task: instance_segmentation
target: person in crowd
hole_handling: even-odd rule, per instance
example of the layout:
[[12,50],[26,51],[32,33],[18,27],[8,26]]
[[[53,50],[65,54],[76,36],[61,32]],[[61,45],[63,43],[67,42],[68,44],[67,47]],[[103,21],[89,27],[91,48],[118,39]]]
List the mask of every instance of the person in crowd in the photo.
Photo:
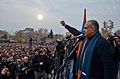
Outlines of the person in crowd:
[[[115,53],[116,53],[114,59],[119,61],[120,61],[120,37],[119,36],[115,36],[113,42],[114,45],[113,46]],[[115,59],[115,58],[116,58],[117,59]]]
[[32,66],[34,70],[35,74],[35,79],[45,78],[46,79],[47,77],[47,73],[45,71],[47,65],[46,62],[47,56],[46,58],[45,51],[44,53],[42,48],[40,49],[35,49],[35,55],[32,59],[31,62],[32,60]]
[[115,64],[115,68],[116,70],[115,75],[116,79],[118,78],[118,72],[119,68],[120,56],[120,37],[116,35],[114,36],[110,36],[108,39],[109,42],[112,46],[114,52],[113,53],[113,60]]
[[16,63],[15,72],[15,78],[18,79],[21,75],[20,71],[19,73],[20,69],[20,68],[22,61],[21,59],[16,59]]
[[34,79],[34,73],[32,69],[32,68],[29,57],[28,56],[24,56],[23,58],[23,62],[21,63],[18,71],[19,75],[18,77],[22,79]]
[[0,74],[0,79],[13,79],[12,75],[11,74],[11,73],[8,68],[4,67],[6,68],[3,68]]
[[[112,57],[113,57],[112,53],[113,53],[111,46],[106,39],[103,38],[99,32],[99,25],[97,21],[95,20],[88,20],[85,27],[84,28],[84,32],[85,38],[83,40],[82,44],[80,48],[80,52],[78,58],[77,57],[76,67],[77,79],[114,79],[114,71],[115,73],[114,63]],[[65,23],[64,21],[61,21],[61,23],[65,28],[68,27],[69,27],[69,31],[73,32],[74,31],[73,35],[80,35],[78,34],[82,33],[77,30],[70,29],[72,28],[66,24]]]

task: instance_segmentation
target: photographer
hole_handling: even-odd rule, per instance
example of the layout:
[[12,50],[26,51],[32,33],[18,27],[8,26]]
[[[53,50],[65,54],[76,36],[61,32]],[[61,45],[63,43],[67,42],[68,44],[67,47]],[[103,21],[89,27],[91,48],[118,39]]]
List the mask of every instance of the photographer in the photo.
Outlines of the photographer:
[[55,41],[57,42],[56,49],[56,53],[57,61],[58,61],[57,63],[58,67],[57,65],[58,68],[63,64],[64,52],[65,54],[64,49],[64,45],[62,41],[58,39]]
[[117,79],[119,65],[120,59],[120,37],[118,36],[110,36],[112,37],[108,38],[109,43],[112,45],[114,53],[113,51],[113,58],[115,65],[115,71],[116,71],[115,75]]

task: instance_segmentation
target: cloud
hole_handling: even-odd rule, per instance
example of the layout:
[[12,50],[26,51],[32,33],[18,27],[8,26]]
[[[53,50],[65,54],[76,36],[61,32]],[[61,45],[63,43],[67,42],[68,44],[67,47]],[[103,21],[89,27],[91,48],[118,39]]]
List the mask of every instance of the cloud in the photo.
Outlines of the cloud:
[[[18,29],[22,29],[26,26],[33,27],[36,29],[36,28],[45,27],[49,29],[53,28],[53,32],[55,30],[56,33],[61,33],[61,30],[62,32],[64,28],[61,28],[59,22],[60,20],[64,20],[69,24],[75,26],[75,28],[76,28],[80,29],[82,24],[83,16],[83,11],[85,7],[87,10],[87,19],[97,19],[99,22],[101,26],[104,20],[106,20],[113,19],[111,20],[115,21],[116,25],[120,25],[119,21],[120,11],[120,4],[119,6],[120,0],[53,0],[55,1],[51,0],[0,0],[0,12],[1,10],[0,17],[0,25],[4,26],[3,29],[12,30],[12,28]],[[38,21],[36,17],[39,14],[43,14],[44,18],[44,20],[40,21]],[[8,29],[9,25],[11,28]],[[66,32],[66,31],[67,30],[63,31]]]

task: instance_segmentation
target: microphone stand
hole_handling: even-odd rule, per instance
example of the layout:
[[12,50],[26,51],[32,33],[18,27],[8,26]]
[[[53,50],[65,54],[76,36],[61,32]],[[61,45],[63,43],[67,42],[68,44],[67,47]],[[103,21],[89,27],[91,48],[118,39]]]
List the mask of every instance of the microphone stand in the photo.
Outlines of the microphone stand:
[[61,66],[56,73],[56,78],[58,79],[60,78],[57,78],[57,77],[62,69],[65,67],[69,59],[74,52],[78,45],[80,40],[83,38],[81,37],[74,43],[73,47],[74,47],[66,59],[66,60]]
[[[69,37],[66,42],[65,49],[66,47],[65,52],[65,56],[64,63],[68,58],[68,57],[71,47],[72,49],[73,43],[72,41]],[[70,63],[68,62],[70,62],[69,59],[66,63],[65,68],[64,66],[65,69],[63,71],[65,75],[64,76],[62,75],[63,78],[68,79],[69,79],[70,69],[69,70],[70,66],[69,68]],[[61,70],[61,72],[62,72],[62,71]]]

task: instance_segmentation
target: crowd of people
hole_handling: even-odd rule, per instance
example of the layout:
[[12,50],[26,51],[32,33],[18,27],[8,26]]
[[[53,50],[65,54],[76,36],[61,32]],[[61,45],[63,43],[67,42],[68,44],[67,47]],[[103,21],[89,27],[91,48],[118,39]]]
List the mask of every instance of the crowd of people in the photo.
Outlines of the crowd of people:
[[[54,43],[48,44],[43,44],[15,43],[0,43],[0,79],[47,79],[51,78],[56,79],[119,79],[119,75],[120,73],[119,69],[120,59],[120,37],[116,35],[112,36],[107,39],[104,39],[101,35],[99,31],[99,25],[97,21],[95,20],[88,20],[84,29],[83,33],[72,27],[68,25],[63,21],[59,22],[74,36],[82,35],[78,39],[78,37],[73,39],[73,37],[71,40],[71,35],[68,35],[64,41],[65,42],[57,40],[56,41],[57,45],[53,44]],[[79,40],[79,41],[76,40],[80,39]],[[54,77],[51,76],[55,75],[54,76]]]
[[[0,75],[0,79],[41,79],[40,77],[45,77],[45,79],[49,75],[47,74],[51,74],[51,72],[54,66],[52,65],[54,65],[54,61],[55,45],[53,44],[47,44],[43,45],[39,44],[40,45],[34,44],[32,46],[32,51],[30,50],[31,46],[29,44],[13,43],[1,43],[0,46],[0,73],[1,71]],[[40,75],[36,75],[37,73],[41,73]],[[35,77],[39,77],[39,78],[35,78]]]

